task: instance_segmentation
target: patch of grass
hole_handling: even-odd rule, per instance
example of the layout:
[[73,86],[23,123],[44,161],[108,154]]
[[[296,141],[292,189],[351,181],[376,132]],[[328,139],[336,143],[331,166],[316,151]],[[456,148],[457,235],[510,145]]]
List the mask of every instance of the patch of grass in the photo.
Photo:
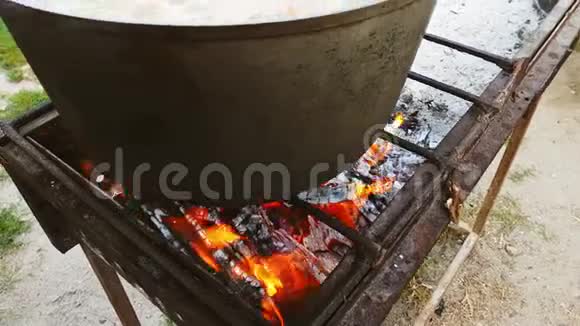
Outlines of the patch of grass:
[[503,195],[498,198],[495,205],[490,214],[491,220],[491,224],[496,226],[497,230],[504,235],[508,235],[514,231],[517,226],[528,224],[528,217],[523,212],[518,202],[514,197],[507,195]]
[[176,325],[169,317],[165,316],[163,316],[160,322],[160,326],[174,326]]
[[536,175],[536,170],[533,168],[515,167],[508,177],[509,180],[516,184],[521,183],[527,179],[531,177],[537,176]]
[[0,19],[0,67],[7,71],[7,73],[9,80],[16,82],[23,79],[23,75],[21,67],[26,64],[26,60],[22,53],[15,42],[3,21]]
[[49,99],[47,95],[44,91],[40,90],[22,90],[8,97],[8,104],[4,110],[0,112],[0,120],[10,120],[15,118],[19,116]]
[[16,207],[11,206],[9,207],[0,208],[0,258],[10,251],[20,246],[20,245],[17,241],[17,237],[29,230],[30,225],[26,221],[22,220]]
[[[531,221],[528,216],[524,213],[518,201],[512,196],[508,194],[498,196],[495,204],[490,213],[488,224],[485,231],[494,235],[508,237],[516,228],[520,227],[525,230],[533,232],[545,241],[552,241],[556,239],[556,236],[546,229],[545,225]],[[465,205],[461,218],[471,224],[474,220],[482,201],[482,196],[477,196],[469,199]]]
[[20,69],[14,69],[7,71],[7,76],[9,81],[17,83],[18,82],[22,81],[24,78],[24,72]]
[[[496,200],[495,204],[490,213],[488,225],[488,232],[506,236],[513,232],[516,227],[525,225],[529,225],[528,215],[526,216],[517,200],[512,196],[508,194],[500,195]],[[470,198],[464,206],[464,210],[462,213],[462,219],[470,223],[474,220],[482,201],[482,196],[475,196],[474,198]]]

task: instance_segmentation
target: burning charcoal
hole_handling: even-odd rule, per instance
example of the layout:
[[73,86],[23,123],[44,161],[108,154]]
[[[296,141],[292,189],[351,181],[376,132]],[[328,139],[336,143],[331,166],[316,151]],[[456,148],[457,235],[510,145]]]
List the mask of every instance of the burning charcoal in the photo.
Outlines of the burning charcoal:
[[204,221],[204,224],[225,224],[225,222],[222,218],[222,209],[215,207],[209,207],[199,206],[191,203],[183,202],[173,202],[173,204],[179,212],[184,215],[188,213],[193,215],[197,215],[198,221]]
[[331,251],[330,245],[334,243],[340,243],[346,246],[350,247],[352,243],[348,239],[338,232],[325,224],[316,220],[313,217],[309,216],[308,219],[310,226],[310,235],[304,239],[303,243],[305,247],[309,250],[313,252],[326,252]]
[[311,274],[316,278],[319,283],[322,283],[328,276],[332,271],[332,269],[327,269],[326,266],[321,263],[317,256],[313,254],[313,252],[297,241],[284,230],[277,230],[276,232],[278,236],[286,239],[292,242],[292,245],[287,247],[293,247],[292,251],[297,251],[303,256],[305,261],[308,262],[309,269]]
[[386,209],[387,205],[385,201],[385,197],[377,194],[374,194],[369,197],[369,199],[361,209],[361,214],[365,217],[368,222],[374,222],[379,215]]
[[310,227],[310,233],[308,237],[304,238],[303,243],[307,249],[313,252],[318,252],[329,251],[325,241],[325,236],[324,227],[320,226],[321,222],[319,222],[312,217],[308,215],[308,220]]
[[403,149],[399,147],[395,147],[389,157],[385,164],[381,165],[381,170],[384,175],[392,175],[396,173],[397,181],[394,188],[398,189],[408,181],[416,169],[425,159],[418,155]]
[[[176,205],[182,214],[186,215],[193,216],[195,220],[203,224],[206,232],[206,236],[210,238],[223,237],[223,239],[216,239],[219,241],[227,240],[227,245],[233,249],[231,253],[235,259],[240,260],[255,255],[255,252],[245,243],[241,237],[237,237],[234,230],[221,218],[221,211],[217,208],[207,208],[200,206],[190,206],[186,209],[184,205],[177,203]],[[173,228],[177,230],[187,241],[192,241],[194,236],[193,227],[186,217],[173,217],[163,220],[167,223],[171,224]]]
[[265,256],[269,256],[276,252],[280,252],[284,250],[284,244],[274,240],[272,234],[273,224],[268,218],[265,211],[260,206],[248,206],[241,209],[238,215],[232,220],[232,224],[237,231],[242,235],[250,239],[253,245],[255,245],[259,255]]
[[347,201],[353,201],[366,200],[368,196],[374,193],[381,193],[389,191],[392,181],[386,177],[379,180],[374,180],[370,185],[357,180],[349,183],[329,183],[322,187],[298,194],[300,198],[305,201],[315,205],[330,204],[339,203]]
[[[266,296],[267,292],[260,280],[250,274],[247,267],[248,258],[253,257],[248,247],[244,245],[241,238],[229,224],[222,223],[217,214],[214,214],[209,210],[199,206],[195,206],[185,209],[182,205],[177,203],[183,213],[192,230],[194,237],[190,243],[200,258],[216,271],[220,271],[226,274],[232,282],[232,287],[254,303],[262,305],[263,301],[268,299]],[[209,218],[217,223],[207,223]],[[240,254],[237,249],[246,253]]]
[[343,257],[336,254],[337,253],[327,252],[319,252],[315,254],[318,258],[322,266],[327,270],[333,270],[337,267],[340,262],[342,258]]
[[[344,172],[344,176],[346,177],[348,181],[350,181],[354,179],[362,181],[364,183],[368,184],[372,183],[373,179],[373,178],[368,176],[368,175],[364,175],[358,171],[354,170],[348,170]],[[376,166],[371,166],[369,172],[370,170],[370,175],[376,175],[372,173],[372,169],[376,169]]]
[[214,250],[213,257],[215,260],[229,276],[233,283],[233,288],[240,292],[240,294],[252,304],[259,306],[262,301],[265,297],[266,293],[260,281],[248,274],[240,265],[240,263],[231,259],[231,252],[225,249]]
[[408,134],[416,130],[419,125],[418,112],[419,111],[415,111],[404,118],[404,122],[400,125],[400,128]]
[[152,209],[146,205],[142,205],[141,208],[144,213],[149,217],[151,221],[159,231],[166,240],[175,248],[185,253],[185,250],[179,241],[175,237],[171,231],[162,221],[163,217],[168,216],[160,209]]
[[338,203],[346,200],[353,199],[351,194],[354,192],[353,185],[349,183],[350,184],[329,184],[319,188],[313,189],[305,193],[300,194],[301,199],[308,202],[312,204],[319,204]]
[[388,142],[381,139],[377,139],[365,153],[354,165],[352,170],[353,170],[362,175],[372,177],[370,173],[372,168],[379,165],[384,162],[388,155],[392,149],[392,144]]
[[308,236],[310,231],[307,219],[307,213],[302,209],[283,202],[274,202],[270,203],[264,204],[262,206],[266,211],[270,219],[274,224],[276,229],[284,232],[292,237],[296,242],[301,243],[304,237]]
[[311,190],[305,193],[298,195],[304,200],[315,206],[327,214],[334,217],[350,228],[356,228],[360,214],[360,209],[364,206],[370,195],[375,194],[379,194],[391,191],[393,180],[387,177],[383,177],[375,180],[370,184],[365,184],[359,181],[352,182],[347,184],[328,184],[320,188]]
[[208,221],[212,222],[216,224],[221,224],[222,222],[220,218],[220,216],[221,214],[219,209],[215,208],[209,208],[208,211]]

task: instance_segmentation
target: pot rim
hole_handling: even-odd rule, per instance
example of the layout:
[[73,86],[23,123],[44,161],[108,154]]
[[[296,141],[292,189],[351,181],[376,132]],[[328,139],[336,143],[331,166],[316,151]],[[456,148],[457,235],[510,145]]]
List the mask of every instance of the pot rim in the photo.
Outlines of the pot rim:
[[24,5],[10,0],[0,2],[0,16],[9,19],[38,19],[42,17],[51,18],[52,23],[57,16],[63,24],[73,24],[75,28],[82,28],[99,29],[103,31],[129,33],[146,33],[151,37],[160,36],[164,38],[170,38],[182,36],[188,39],[204,39],[209,40],[262,38],[282,35],[307,33],[335,27],[357,23],[382,15],[391,13],[417,2],[426,1],[436,2],[433,0],[384,0],[378,3],[359,8],[336,13],[297,19],[243,24],[219,25],[179,25],[148,23],[139,23],[97,19],[74,16],[44,10]]

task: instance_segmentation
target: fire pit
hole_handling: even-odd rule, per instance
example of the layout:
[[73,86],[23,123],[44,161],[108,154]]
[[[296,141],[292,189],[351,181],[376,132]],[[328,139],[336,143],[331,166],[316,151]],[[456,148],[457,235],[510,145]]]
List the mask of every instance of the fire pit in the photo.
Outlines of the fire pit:
[[[513,61],[433,35],[426,35],[426,40],[492,62],[503,70],[480,96],[413,72],[410,78],[473,103],[473,105],[434,150],[430,148],[417,117],[409,114],[395,113],[385,132],[384,124],[369,134],[370,148],[365,155],[343,173],[317,189],[301,193],[287,202],[265,202],[237,209],[201,206],[187,201],[147,201],[135,199],[106,174],[98,175],[91,183],[92,164],[81,150],[66,141],[69,136],[55,108],[48,104],[9,124],[1,124],[0,158],[54,245],[64,253],[77,244],[82,244],[124,325],[138,322],[120,287],[114,270],[140,289],[178,324],[245,325],[268,324],[303,325],[379,325],[448,222],[457,217],[457,210],[516,126],[530,119],[537,101],[565,59],[580,29],[580,14],[577,1],[561,1],[545,20],[534,41],[527,44]],[[396,174],[383,173],[382,167]]]

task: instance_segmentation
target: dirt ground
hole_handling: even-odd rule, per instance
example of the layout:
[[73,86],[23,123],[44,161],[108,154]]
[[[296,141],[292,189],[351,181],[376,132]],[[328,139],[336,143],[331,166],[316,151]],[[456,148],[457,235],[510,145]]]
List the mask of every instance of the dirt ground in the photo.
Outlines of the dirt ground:
[[[438,312],[432,321],[432,325],[580,325],[580,186],[580,53],[575,52],[544,97],[493,215],[489,230],[453,284]],[[53,248],[22,202],[14,186],[8,180],[0,183],[0,205],[18,204],[23,214],[32,224],[31,230],[21,238],[23,246],[17,251],[0,261],[0,325],[120,325],[114,313],[80,249],[76,248],[63,256]],[[460,246],[462,239],[450,232],[443,236],[424,266],[412,282],[384,325],[409,325],[449,261]],[[127,286],[128,291],[143,325],[165,325],[166,321],[158,309],[144,299],[140,293]],[[469,219],[475,209],[480,195],[476,194],[466,208],[465,218]],[[487,174],[481,184],[486,185],[491,176]]]

